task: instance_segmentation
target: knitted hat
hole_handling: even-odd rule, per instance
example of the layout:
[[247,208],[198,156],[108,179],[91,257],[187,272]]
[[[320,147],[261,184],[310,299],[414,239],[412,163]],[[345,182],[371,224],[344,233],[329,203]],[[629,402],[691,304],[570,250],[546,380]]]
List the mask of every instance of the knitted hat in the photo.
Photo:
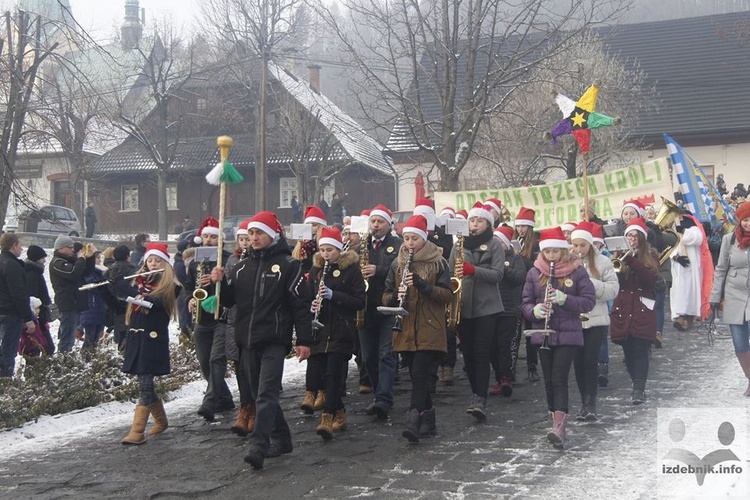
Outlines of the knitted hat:
[[533,209],[525,207],[521,207],[516,217],[514,222],[516,226],[526,226],[535,227],[535,212]]
[[560,227],[547,229],[542,231],[540,236],[539,245],[540,250],[543,250],[547,248],[556,248],[569,249],[570,247]]
[[451,218],[455,218],[456,214],[456,210],[451,207],[444,207],[440,213],[441,216],[446,216]]
[[259,229],[273,238],[278,237],[281,231],[281,227],[276,214],[270,211],[263,211],[258,213],[249,219],[247,229]]
[[[130,254],[130,249],[125,245],[120,245],[113,250],[113,256],[114,260],[119,262],[126,261]],[[185,244],[185,249],[187,246],[187,240],[182,240]],[[179,248],[179,242],[178,245]]]
[[402,229],[402,234],[411,233],[416,234],[425,240],[428,238],[427,231],[427,219],[422,215],[417,214],[411,217],[406,221],[405,225]]
[[311,224],[315,223],[327,226],[326,217],[322,209],[314,205],[312,205],[307,207],[306,206],[303,223],[307,224]]
[[645,220],[639,216],[638,218],[634,218],[630,220],[626,228],[625,233],[626,235],[634,230],[641,232],[646,238],[648,235],[648,231]]
[[339,250],[343,250],[343,243],[340,230],[337,228],[326,228],[321,228],[320,237],[317,243],[319,247],[323,245],[329,245],[333,246]]
[[511,247],[511,240],[513,236],[514,231],[512,227],[506,226],[500,226],[494,230],[494,236],[496,237],[503,243],[508,247]]
[[31,310],[35,312],[36,315],[36,310],[41,307],[42,303],[40,299],[36,297],[32,296],[29,297],[29,302]]
[[390,225],[392,222],[392,212],[383,204],[379,204],[370,211],[370,217],[378,216],[384,218]]
[[32,261],[36,261],[47,256],[48,255],[42,247],[35,245],[30,245],[27,250],[27,256],[28,260]]
[[468,218],[468,212],[464,209],[463,209],[456,212],[456,218],[458,219],[462,219],[467,220]]
[[[595,200],[590,198],[589,197],[588,204],[588,210],[591,214],[595,214]],[[579,210],[583,210],[585,206],[584,202],[581,202],[579,206]]]
[[52,249],[56,250],[70,246],[74,246],[74,240],[70,237],[66,235],[61,235],[56,238]]
[[564,231],[572,231],[576,228],[576,224],[573,222],[565,222],[559,227]]
[[243,220],[238,227],[237,232],[236,230],[236,235],[247,235],[249,234],[248,229],[248,224],[250,223],[251,219],[249,218],[244,220]]
[[750,217],[750,202],[743,202],[736,208],[735,213],[737,221],[740,222],[746,218]]
[[423,215],[427,222],[427,230],[434,230],[435,224],[435,216],[434,201],[428,198],[421,198],[416,201],[415,206],[413,213],[415,215]]
[[592,225],[591,233],[594,241],[599,243],[604,244],[603,228],[600,224],[594,223]]
[[482,202],[477,201],[473,206],[469,213],[469,219],[473,217],[480,217],[488,220],[489,224],[492,225],[494,224],[494,218],[491,212],[491,206],[480,203]]
[[498,216],[501,216],[502,212],[501,208],[502,204],[500,200],[496,198],[488,198],[488,199],[484,201],[484,205],[488,205],[497,212]]
[[150,256],[156,256],[171,264],[167,244],[163,243],[155,242],[151,242],[147,247],[143,257],[144,263],[148,258]]
[[597,226],[602,227],[597,224],[587,221],[581,221],[571,233],[571,241],[578,239],[582,239],[586,241],[590,244],[593,244],[594,241],[592,232],[593,230],[593,226]]
[[645,213],[645,208],[643,204],[639,201],[634,199],[624,202],[621,212],[627,207],[631,207],[631,208],[635,209],[639,217],[643,217]]

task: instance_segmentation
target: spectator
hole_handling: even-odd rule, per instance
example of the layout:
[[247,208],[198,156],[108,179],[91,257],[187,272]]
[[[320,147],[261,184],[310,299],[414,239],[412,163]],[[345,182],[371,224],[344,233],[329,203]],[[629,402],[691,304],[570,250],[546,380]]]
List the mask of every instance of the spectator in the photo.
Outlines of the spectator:
[[[343,222],[344,211],[343,206],[343,201],[338,193],[334,193],[330,208],[330,216],[329,218],[332,224],[342,224]],[[346,197],[346,194],[343,196]]]
[[33,313],[33,322],[35,326],[35,331],[24,330],[21,334],[21,339],[19,345],[19,354],[32,357],[40,357],[44,353],[49,353],[49,343],[52,339],[48,339],[44,333],[45,325],[41,325],[39,321],[39,316],[41,305],[41,301],[36,297],[30,296],[30,307]]
[[55,346],[48,327],[48,324],[51,320],[50,308],[51,304],[51,300],[47,283],[43,273],[47,255],[44,249],[36,245],[30,245],[27,250],[27,258],[24,265],[29,296],[38,298],[40,302],[40,311],[38,315],[40,325],[43,333],[47,341],[47,354],[52,355],[55,351]]
[[325,198],[321,196],[321,198],[317,206],[322,210],[324,214],[326,219],[328,219],[330,208],[329,204],[326,202]]
[[85,210],[84,211],[84,216],[86,228],[86,238],[92,238],[94,233],[97,220],[96,213],[92,201],[89,201]]
[[[92,288],[85,291],[86,297],[87,309],[81,312],[79,322],[84,333],[83,350],[95,350],[105,326],[107,319],[107,311],[104,294],[107,288],[103,287]],[[86,271],[84,275],[84,282],[87,284],[103,282],[105,268],[100,265],[101,253],[92,245],[88,252],[92,255],[86,258]]]
[[135,248],[132,252],[130,256],[130,260],[133,265],[137,267],[141,266],[144,253],[145,255],[146,248],[150,242],[150,238],[148,234],[143,233],[135,234]]
[[34,332],[36,327],[33,320],[23,263],[19,258],[22,252],[22,244],[19,236],[14,233],[4,233],[0,238],[0,377],[12,377],[15,367],[15,360],[19,347],[21,333],[24,328],[28,332]]
[[717,177],[716,183],[716,187],[718,191],[721,196],[726,196],[728,193],[729,195],[728,191],[724,177],[722,173],[720,173]]
[[189,215],[186,215],[182,223],[182,230],[183,232],[192,230],[196,229],[196,227],[195,222],[191,219]]
[[302,219],[302,208],[297,198],[297,196],[293,196],[291,202],[292,213],[293,223],[300,223]]
[[85,293],[77,289],[83,285],[83,277],[86,270],[86,250],[82,249],[76,253],[74,249],[75,242],[69,236],[61,235],[55,241],[53,258],[50,265],[50,279],[55,295],[54,300],[58,307],[61,315],[61,320],[58,332],[58,351],[64,353],[71,352],[75,341],[75,330],[78,325],[79,313],[87,308]]
[[731,196],[732,201],[733,200],[744,200],[747,196],[747,192],[744,186],[744,184],[740,183],[738,183],[735,187]]
[[[129,261],[130,249],[125,245],[120,245],[114,249],[113,254],[114,262],[109,268],[104,277],[110,282],[107,286],[111,294],[116,296],[117,289],[124,277],[132,275],[136,273],[136,267]],[[127,304],[124,299],[118,300],[116,304],[111,308],[113,316],[114,339],[121,353],[124,351],[126,334],[127,329],[125,319]]]

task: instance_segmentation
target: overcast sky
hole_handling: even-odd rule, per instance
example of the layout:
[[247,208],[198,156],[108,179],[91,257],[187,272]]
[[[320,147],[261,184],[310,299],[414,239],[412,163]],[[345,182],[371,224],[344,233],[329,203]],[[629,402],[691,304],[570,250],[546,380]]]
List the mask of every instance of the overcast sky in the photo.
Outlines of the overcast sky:
[[[69,0],[74,15],[81,26],[91,33],[91,35],[100,40],[112,37],[114,27],[119,28],[124,17],[125,0]],[[139,6],[144,9],[147,26],[150,20],[160,19],[166,16],[175,20],[178,24],[188,24],[192,23],[198,0],[139,0]]]

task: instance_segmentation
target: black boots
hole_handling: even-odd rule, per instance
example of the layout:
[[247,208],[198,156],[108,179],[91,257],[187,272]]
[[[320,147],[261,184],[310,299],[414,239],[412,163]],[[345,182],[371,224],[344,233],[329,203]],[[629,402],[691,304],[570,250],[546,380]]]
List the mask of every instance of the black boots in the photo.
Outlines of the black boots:
[[408,439],[412,443],[418,443],[420,435],[420,429],[422,422],[422,416],[417,409],[410,409],[408,415],[408,422],[407,426],[402,433],[402,436]]
[[435,437],[437,434],[436,422],[436,418],[435,407],[425,410],[421,413],[422,421],[420,426],[419,433],[420,437]]

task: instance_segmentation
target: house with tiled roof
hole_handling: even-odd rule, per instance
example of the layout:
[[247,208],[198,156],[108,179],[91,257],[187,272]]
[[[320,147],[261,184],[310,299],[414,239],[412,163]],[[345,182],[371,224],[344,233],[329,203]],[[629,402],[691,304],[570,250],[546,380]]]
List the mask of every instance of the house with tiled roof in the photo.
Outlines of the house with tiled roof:
[[[640,114],[633,129],[633,139],[641,139],[642,149],[627,152],[620,157],[629,158],[628,163],[635,163],[653,158],[668,156],[662,134],[667,133],[683,146],[711,178],[722,172],[730,189],[737,183],[748,185],[750,161],[750,100],[746,92],[750,78],[750,45],[746,41],[750,32],[750,12],[734,13],[654,22],[627,24],[598,29],[607,52],[618,59],[627,67],[636,65],[647,75],[644,85],[655,88],[655,110]],[[417,143],[402,123],[396,123],[385,146],[403,180],[399,187],[399,201],[402,209],[411,209],[414,187],[408,175],[403,175],[403,169],[411,169],[413,179],[417,167],[425,160]],[[439,130],[441,119],[437,97],[423,92],[421,96],[433,129]],[[422,163],[426,172],[431,165]]]

